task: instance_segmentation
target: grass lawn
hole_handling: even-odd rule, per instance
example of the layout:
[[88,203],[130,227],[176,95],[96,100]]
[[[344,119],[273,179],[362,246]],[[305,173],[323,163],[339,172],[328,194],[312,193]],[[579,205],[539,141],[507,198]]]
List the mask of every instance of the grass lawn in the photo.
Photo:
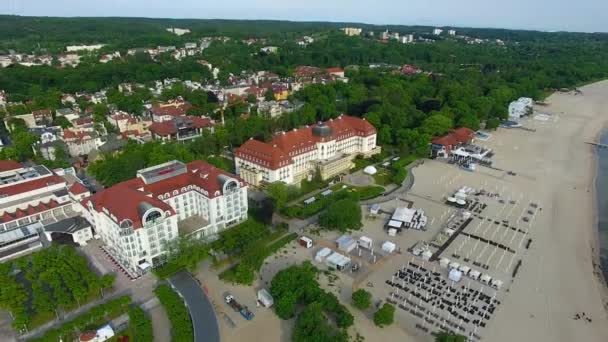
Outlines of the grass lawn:
[[383,168],[378,168],[378,172],[373,176],[374,179],[376,184],[384,186],[392,183],[391,179],[393,175],[393,173],[391,170]]

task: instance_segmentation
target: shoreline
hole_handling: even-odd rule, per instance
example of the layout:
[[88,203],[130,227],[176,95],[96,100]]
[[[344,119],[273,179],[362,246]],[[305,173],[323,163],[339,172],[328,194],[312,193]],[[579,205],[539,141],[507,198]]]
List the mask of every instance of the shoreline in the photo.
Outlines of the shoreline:
[[[592,162],[590,182],[591,193],[594,200],[593,202],[592,213],[594,220],[593,237],[595,238],[591,242],[591,249],[593,266],[593,270],[597,277],[601,287],[604,301],[608,298],[608,279],[604,278],[604,273],[601,267],[601,254],[599,218],[600,217],[599,210],[599,201],[597,187],[597,182],[599,175],[599,158],[600,158],[597,147],[591,147],[593,155]],[[608,128],[608,120],[607,118],[596,133],[594,138],[596,142],[600,141],[601,137]]]

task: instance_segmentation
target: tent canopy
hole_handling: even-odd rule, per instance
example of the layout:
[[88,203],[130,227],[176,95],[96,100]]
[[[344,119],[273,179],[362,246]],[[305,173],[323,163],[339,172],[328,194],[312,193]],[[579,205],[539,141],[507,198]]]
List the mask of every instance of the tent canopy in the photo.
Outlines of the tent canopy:
[[377,169],[374,166],[370,165],[366,167],[365,167],[363,171],[364,173],[369,175],[373,175],[377,173]]

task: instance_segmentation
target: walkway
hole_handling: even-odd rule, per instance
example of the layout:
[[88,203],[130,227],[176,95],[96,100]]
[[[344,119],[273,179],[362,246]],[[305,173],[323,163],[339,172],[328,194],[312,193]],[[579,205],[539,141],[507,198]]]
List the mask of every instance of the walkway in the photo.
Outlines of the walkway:
[[170,284],[173,286],[184,300],[190,313],[194,330],[194,342],[220,342],[218,322],[212,305],[206,294],[197,280],[192,277],[187,271],[181,271],[169,279]]

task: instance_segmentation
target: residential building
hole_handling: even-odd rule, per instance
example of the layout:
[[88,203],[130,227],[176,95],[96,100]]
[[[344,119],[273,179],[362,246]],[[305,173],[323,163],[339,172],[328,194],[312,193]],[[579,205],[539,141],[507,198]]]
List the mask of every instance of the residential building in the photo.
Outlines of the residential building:
[[85,220],[79,220],[77,226],[72,219],[78,216],[77,209],[72,206],[80,198],[90,195],[89,191],[72,177],[72,184],[69,183],[67,176],[61,177],[42,165],[27,167],[13,161],[0,161],[0,261],[20,256],[41,248],[51,240],[61,234],[66,235],[71,238],[73,242],[83,245],[93,237],[90,225]]
[[6,93],[2,90],[0,90],[0,106],[3,107],[5,106],[7,102],[7,98]]
[[437,28],[436,27],[433,31],[433,35],[441,35],[443,33],[443,29]]
[[265,53],[268,54],[273,54],[278,52],[279,48],[275,46],[266,46],[261,48],[260,51]]
[[169,121],[155,122],[152,123],[149,128],[153,138],[162,141],[170,141],[174,140],[180,142],[186,142],[201,136],[203,132],[203,130],[208,129],[212,131],[214,123],[209,117],[185,116],[182,117],[176,117]]
[[170,27],[172,28],[167,28],[166,31],[170,32],[176,35],[180,36],[192,32],[188,29],[176,28]]
[[345,76],[345,74],[344,69],[338,67],[335,67],[331,68],[327,68],[326,70],[329,75],[340,78],[344,78]]
[[231,226],[247,219],[247,184],[240,178],[214,167],[204,161],[195,161],[187,164],[177,161],[172,161],[138,171],[136,178],[117,184],[81,201],[85,217],[93,224],[95,231],[106,245],[106,249],[126,270],[135,275],[144,273],[150,269],[163,263],[169,250],[169,243],[180,236],[189,236],[197,238],[210,238]]
[[173,118],[181,116],[186,116],[188,110],[193,106],[189,103],[180,98],[173,100],[168,102],[156,104],[150,108],[149,112],[154,122],[160,122],[172,120]]
[[408,34],[406,35],[402,35],[399,40],[401,43],[405,44],[412,43],[414,40],[414,35],[412,34]]
[[341,115],[337,118],[313,126],[309,126],[278,134],[268,143],[250,139],[235,150],[235,164],[237,174],[250,184],[257,186],[263,183],[269,183],[280,181],[289,184],[299,184],[303,179],[312,178],[318,171],[323,179],[327,179],[347,171],[354,166],[352,160],[357,156],[369,157],[380,152],[380,147],[376,145],[376,129],[364,119],[345,115]]
[[475,132],[472,130],[465,127],[451,130],[446,134],[442,136],[433,138],[431,142],[431,157],[434,158],[440,157],[445,158],[449,157],[452,151],[459,147],[459,146],[471,143],[473,140]]
[[98,148],[99,145],[101,145],[101,141],[95,131],[87,131],[81,130],[77,131],[75,130],[65,129],[63,132],[62,138],[66,145],[68,149],[69,154],[74,157],[85,155],[87,155],[92,151]]
[[360,28],[349,27],[341,28],[341,30],[348,36],[357,36],[361,35],[362,31],[362,29]]
[[67,46],[66,48],[67,52],[89,51],[93,51],[101,49],[106,44],[96,44],[94,45],[83,45]]
[[456,31],[454,29],[450,29],[449,31],[448,29],[448,35],[451,36],[456,36]]

